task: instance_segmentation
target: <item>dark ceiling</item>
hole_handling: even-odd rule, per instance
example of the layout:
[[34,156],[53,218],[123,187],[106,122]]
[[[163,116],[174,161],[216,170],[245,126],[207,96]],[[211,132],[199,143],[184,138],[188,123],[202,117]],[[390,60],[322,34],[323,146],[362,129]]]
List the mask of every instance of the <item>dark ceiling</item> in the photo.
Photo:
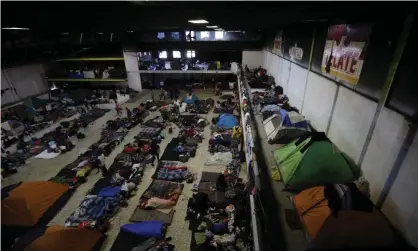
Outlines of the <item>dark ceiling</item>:
[[156,2],[149,1],[127,2],[120,1],[116,2],[97,1],[87,2],[63,2],[59,1],[49,2],[3,2],[1,3],[2,15],[2,27],[10,26],[27,27],[37,31],[54,32],[89,31],[96,32],[117,32],[129,30],[141,31],[156,30],[184,29],[189,28],[193,29],[206,26],[187,23],[187,19],[202,18],[207,20],[213,25],[217,25],[227,30],[236,29],[269,29],[295,22],[306,22],[318,20],[355,19],[374,19],[379,16],[383,17],[387,14],[393,13],[401,9],[405,9],[405,5],[399,2],[395,5],[391,3],[335,2],[242,2],[235,1],[229,2]]
[[[202,18],[208,20],[210,25],[216,25],[226,30],[244,30],[263,34],[292,23],[320,23],[331,23],[373,21],[401,16],[413,5],[409,3],[335,2],[242,2],[235,1],[227,2],[197,2],[127,1],[109,2],[105,1],[77,2],[65,2],[59,1],[45,2],[1,1],[1,8],[2,27],[19,27],[30,28],[30,31],[2,30],[2,65],[13,64],[17,61],[28,61],[40,58],[57,58],[74,54],[86,47],[108,44],[110,34],[113,33],[113,44],[120,43],[119,47],[111,46],[120,52],[121,44],[139,45],[138,35],[148,31],[189,30],[205,30],[206,25],[190,24],[188,20]],[[250,48],[261,46],[261,43],[247,43],[231,42],[227,46],[228,50],[235,46],[238,51],[245,47]],[[206,47],[214,50],[223,49],[212,42]],[[79,43],[81,31],[83,35],[83,45]],[[174,45],[165,45],[171,47]]]

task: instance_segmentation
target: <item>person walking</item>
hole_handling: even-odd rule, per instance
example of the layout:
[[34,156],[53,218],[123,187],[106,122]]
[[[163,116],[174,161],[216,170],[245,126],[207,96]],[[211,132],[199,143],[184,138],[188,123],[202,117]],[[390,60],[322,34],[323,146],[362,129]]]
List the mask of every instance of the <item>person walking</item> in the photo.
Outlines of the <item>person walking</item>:
[[178,100],[180,95],[180,92],[178,88],[176,88],[174,92],[175,98],[175,100]]
[[260,109],[259,110],[260,101],[261,103],[261,98],[258,92],[255,92],[253,95],[253,106],[255,107],[253,107],[255,114],[258,114]]
[[95,157],[94,156],[93,163],[93,168],[96,169],[98,174],[100,170],[102,172],[102,176],[105,177],[106,177],[108,171],[105,165],[105,158],[103,153],[98,153],[101,154]]
[[131,120],[132,116],[132,112],[131,111],[127,106],[126,109],[128,120]]
[[119,116],[123,115],[122,114],[122,108],[120,104],[116,102],[115,107],[118,117]]
[[166,98],[167,92],[162,88],[161,87],[160,97],[160,101],[163,100],[167,99]]
[[155,101],[155,97],[154,88],[152,88],[151,91],[151,98],[153,102]]
[[155,163],[154,164],[156,158],[157,160],[157,164],[158,164],[160,160],[159,155],[160,151],[160,147],[156,140],[153,140],[151,143],[150,149],[150,153],[153,157],[153,161],[152,164],[154,167]]
[[174,90],[172,88],[169,90],[170,98],[172,100],[174,100]]

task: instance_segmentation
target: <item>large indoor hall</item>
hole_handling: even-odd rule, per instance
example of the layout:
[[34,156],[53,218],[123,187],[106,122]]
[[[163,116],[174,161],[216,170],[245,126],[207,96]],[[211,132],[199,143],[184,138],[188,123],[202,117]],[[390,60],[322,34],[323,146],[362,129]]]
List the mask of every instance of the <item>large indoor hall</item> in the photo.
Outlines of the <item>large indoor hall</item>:
[[1,110],[1,250],[17,251],[325,251],[414,250],[418,249],[417,158],[417,88],[412,76],[417,40],[416,4],[403,2],[244,2],[234,1],[192,2],[158,1],[78,2],[2,1]]

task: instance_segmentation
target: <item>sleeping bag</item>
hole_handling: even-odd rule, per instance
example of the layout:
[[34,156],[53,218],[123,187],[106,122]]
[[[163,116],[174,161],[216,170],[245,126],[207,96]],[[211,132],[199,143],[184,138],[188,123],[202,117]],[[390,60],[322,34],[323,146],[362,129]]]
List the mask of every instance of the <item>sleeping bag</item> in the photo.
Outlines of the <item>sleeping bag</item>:
[[165,230],[164,223],[161,221],[155,220],[151,220],[153,221],[146,221],[138,223],[128,224],[121,226],[121,231],[124,231],[129,232],[137,236],[144,237],[148,237],[163,238]]

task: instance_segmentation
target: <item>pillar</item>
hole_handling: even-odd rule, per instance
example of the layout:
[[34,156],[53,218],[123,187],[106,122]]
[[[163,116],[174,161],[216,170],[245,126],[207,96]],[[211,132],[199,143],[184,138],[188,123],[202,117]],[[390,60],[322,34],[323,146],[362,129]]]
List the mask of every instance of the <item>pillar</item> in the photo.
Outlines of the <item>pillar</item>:
[[133,90],[141,92],[142,90],[142,86],[140,74],[139,69],[137,53],[136,52],[128,51],[123,51],[123,53],[125,65],[127,76],[128,82],[128,86]]

